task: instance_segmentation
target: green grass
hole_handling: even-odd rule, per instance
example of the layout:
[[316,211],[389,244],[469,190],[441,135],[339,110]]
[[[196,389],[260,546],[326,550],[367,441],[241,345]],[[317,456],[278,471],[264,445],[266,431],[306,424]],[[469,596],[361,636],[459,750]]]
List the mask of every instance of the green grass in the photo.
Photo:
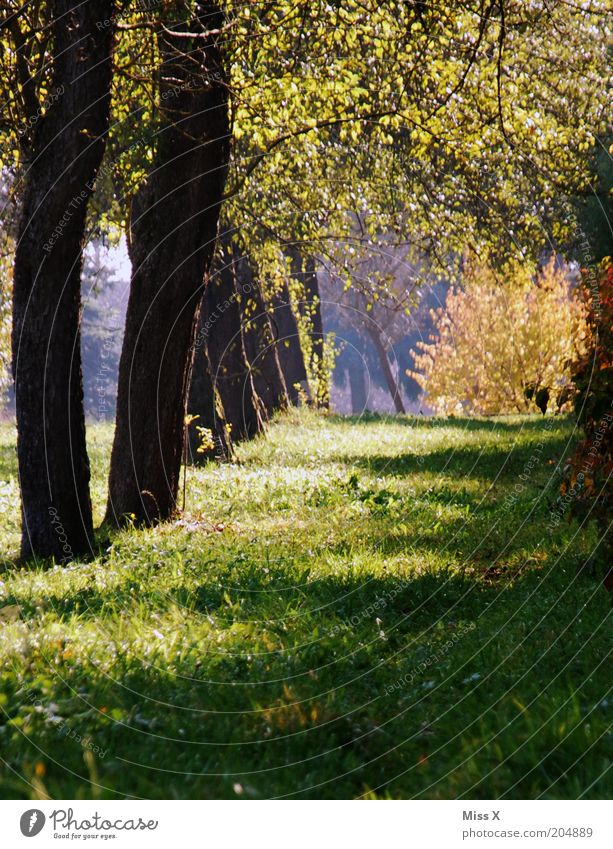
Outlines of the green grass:
[[[151,529],[121,531],[94,562],[18,570],[8,562],[18,545],[18,509],[12,429],[0,429],[0,503],[5,570],[0,578],[0,741],[0,797],[111,798],[123,795],[156,798],[376,797],[381,798],[603,797],[611,795],[610,599],[599,581],[580,568],[597,542],[594,530],[562,522],[554,531],[546,527],[559,482],[559,466],[573,441],[573,424],[565,419],[446,420],[318,417],[306,410],[279,420],[265,438],[239,448],[239,463],[187,469],[187,510],[180,520]],[[110,428],[90,427],[96,514],[101,517]]]

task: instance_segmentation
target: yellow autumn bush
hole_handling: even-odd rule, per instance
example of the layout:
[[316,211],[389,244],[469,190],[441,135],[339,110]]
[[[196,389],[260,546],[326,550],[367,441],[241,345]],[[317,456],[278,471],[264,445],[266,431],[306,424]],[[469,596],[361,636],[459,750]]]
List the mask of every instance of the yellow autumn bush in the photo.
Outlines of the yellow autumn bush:
[[427,403],[436,413],[490,415],[530,412],[539,408],[551,411],[563,405],[570,396],[570,363],[585,347],[588,334],[585,305],[574,295],[572,281],[567,270],[552,260],[535,274],[532,269],[517,268],[499,282],[489,268],[478,267],[466,272],[462,287],[450,290],[444,308],[433,311],[434,330],[428,343],[420,342],[412,353],[415,369],[409,373],[425,391]]

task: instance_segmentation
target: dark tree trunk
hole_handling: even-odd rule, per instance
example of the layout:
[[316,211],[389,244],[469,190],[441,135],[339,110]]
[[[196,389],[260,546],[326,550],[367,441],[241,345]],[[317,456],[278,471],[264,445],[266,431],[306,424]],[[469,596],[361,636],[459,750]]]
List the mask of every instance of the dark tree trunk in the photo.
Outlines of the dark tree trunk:
[[53,3],[54,86],[60,94],[36,126],[26,177],[14,269],[13,372],[15,380],[19,470],[23,518],[22,556],[54,556],[65,561],[91,550],[93,531],[89,484],[90,473],[86,449],[80,346],[80,285],[87,207],[104,150],[109,118],[113,27],[97,28],[100,19],[110,19],[115,7],[112,0],[86,3],[57,0]]
[[300,389],[310,400],[310,393],[297,322],[292,307],[288,287],[285,282],[282,290],[272,298],[272,317],[273,331],[277,339],[277,348],[279,361],[287,389],[290,402],[295,405],[300,404]]
[[288,408],[289,398],[277,352],[277,345],[259,283],[255,277],[248,257],[243,256],[235,262],[236,283],[242,319],[242,327],[246,354],[255,390],[262,403],[265,414],[269,419],[276,411]]
[[[188,425],[187,442],[187,459],[193,463],[198,463],[204,459],[213,458],[224,460],[232,456],[231,444],[221,400],[213,384],[206,346],[203,341],[195,350],[192,368],[188,405],[188,416],[198,417]],[[198,427],[206,428],[211,431],[213,445],[206,451],[202,451],[202,437]]]
[[353,414],[360,414],[364,412],[367,406],[367,397],[366,378],[364,366],[361,356],[357,355],[351,359],[347,370],[349,379],[352,411]]
[[406,411],[402,400],[400,388],[392,371],[390,363],[378,329],[369,322],[367,329],[377,353],[382,370],[391,396],[394,403],[396,412],[405,415]]
[[213,384],[220,396],[227,424],[230,430],[230,437],[233,442],[252,438],[264,428],[264,416],[261,403],[255,390],[244,347],[239,300],[233,268],[233,254],[226,238],[222,238],[224,250],[211,277],[204,300],[206,343]]
[[137,521],[147,523],[169,517],[175,510],[184,440],[184,424],[194,340],[205,279],[212,260],[229,154],[229,130],[226,71],[216,35],[202,36],[208,30],[216,31],[224,22],[217,4],[196,3],[193,19],[166,21],[166,27],[199,34],[194,40],[160,31],[157,38],[161,56],[160,99],[163,125],[160,130],[152,170],[133,202],[130,245],[133,272],[119,376],[116,429],[111,463],[107,520],[118,523],[127,514],[133,514]]
[[325,340],[318,281],[314,258],[309,255],[304,264],[304,269],[300,276],[303,285],[304,299],[301,305],[301,313],[307,316],[311,326],[311,333],[310,373],[316,385],[314,389],[316,406],[326,409],[329,407],[329,381],[330,377],[325,367],[324,352]]

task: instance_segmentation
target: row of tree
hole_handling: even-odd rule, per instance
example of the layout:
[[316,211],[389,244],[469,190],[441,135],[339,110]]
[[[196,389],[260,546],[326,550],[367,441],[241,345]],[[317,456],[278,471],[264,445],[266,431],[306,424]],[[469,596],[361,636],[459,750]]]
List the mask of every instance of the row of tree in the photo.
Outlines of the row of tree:
[[[0,67],[5,95],[1,133],[2,165],[11,172],[19,216],[14,253],[12,353],[23,520],[22,555],[65,556],[51,516],[59,517],[74,556],[88,552],[94,544],[80,359],[80,288],[84,246],[91,234],[106,228],[125,231],[133,270],[119,373],[116,424],[109,480],[107,521],[119,524],[127,514],[148,523],[169,517],[176,507],[192,369],[197,372],[191,410],[209,424],[221,452],[228,452],[230,439],[254,435],[273,410],[295,399],[307,371],[321,403],[326,403],[325,382],[316,377],[325,360],[314,257],[333,263],[343,286],[352,282],[352,252],[337,249],[353,239],[361,248],[392,239],[446,266],[467,247],[495,261],[503,247],[522,254],[544,227],[572,237],[556,199],[561,192],[589,193],[589,156],[605,117],[606,42],[605,3],[551,4],[537,0],[468,0],[455,4],[358,1],[323,4],[294,0],[240,5],[177,0],[139,7],[126,0],[14,0],[0,23],[4,49]],[[550,39],[556,38],[559,67],[546,61]],[[375,301],[386,280],[372,282],[368,303]],[[299,337],[308,348],[301,359],[295,342]],[[310,325],[310,343],[295,327]],[[302,275],[299,294],[289,281]]]

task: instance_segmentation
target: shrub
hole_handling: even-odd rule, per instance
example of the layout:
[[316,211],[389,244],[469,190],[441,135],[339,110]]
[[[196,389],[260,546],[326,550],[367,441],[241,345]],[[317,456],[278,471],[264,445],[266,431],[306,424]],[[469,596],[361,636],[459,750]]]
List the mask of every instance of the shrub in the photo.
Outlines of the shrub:
[[[571,365],[572,381],[576,390],[574,404],[578,420],[583,429],[584,438],[577,447],[566,468],[565,478],[560,489],[561,503],[570,503],[569,516],[582,519],[588,517],[595,520],[603,537],[609,528],[613,498],[613,263],[610,258],[604,261],[594,282],[592,272],[583,271],[585,299],[588,305],[587,323],[590,331],[587,349]],[[609,564],[613,546],[610,537],[601,550],[602,556]]]
[[587,332],[585,304],[573,293],[572,282],[566,270],[558,267],[553,259],[534,276],[525,267],[507,275],[504,285],[498,283],[489,269],[480,267],[465,275],[464,287],[449,291],[444,309],[433,311],[434,330],[429,343],[417,343],[418,351],[412,351],[416,371],[408,372],[426,392],[428,403],[437,413],[490,415],[561,409],[568,402],[570,385],[570,361],[585,352]]

